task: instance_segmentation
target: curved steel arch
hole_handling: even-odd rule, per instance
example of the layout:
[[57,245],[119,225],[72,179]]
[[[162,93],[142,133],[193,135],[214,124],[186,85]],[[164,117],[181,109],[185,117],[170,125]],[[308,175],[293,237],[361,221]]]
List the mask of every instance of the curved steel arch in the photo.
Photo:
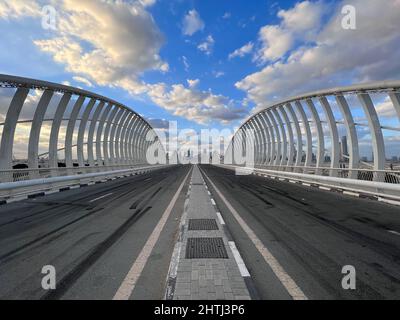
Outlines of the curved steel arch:
[[[22,108],[30,90],[40,90],[42,94],[34,111],[28,145],[28,156],[27,165],[30,170],[27,179],[39,178],[39,156],[38,152],[41,128],[44,121],[51,120],[51,130],[49,142],[47,171],[52,176],[86,172],[103,171],[129,166],[147,164],[146,154],[147,149],[152,143],[156,143],[162,153],[166,154],[164,148],[150,124],[141,116],[126,106],[116,101],[94,93],[73,87],[44,81],[0,74],[0,88],[17,88],[6,113],[0,148],[0,171],[12,172],[13,162],[12,157],[15,131]],[[43,119],[55,94],[61,94],[61,98],[56,107],[53,119]],[[67,121],[65,137],[62,142],[59,137],[62,121]],[[13,181],[13,174],[9,173],[0,175],[0,182]],[[64,160],[57,157],[60,150],[65,150],[65,165],[59,163]],[[72,152],[75,146],[77,157],[74,164]],[[146,140],[146,134],[152,130],[150,137]],[[59,149],[60,142],[64,144],[63,148]],[[72,145],[75,136],[77,143]],[[69,114],[68,120],[65,115]],[[87,151],[85,156],[85,146]]]
[[[322,90],[289,98],[269,106],[261,110],[247,119],[235,133],[226,151],[228,155],[234,154],[239,140],[243,145],[246,132],[250,129],[254,130],[256,134],[255,142],[255,153],[256,165],[276,170],[289,171],[336,177],[370,180],[387,182],[387,175],[378,173],[385,170],[385,147],[383,129],[389,130],[400,131],[400,128],[383,127],[371,97],[372,93],[384,93],[392,103],[397,116],[400,122],[400,81],[383,81],[379,82]],[[359,153],[359,141],[356,129],[358,125],[354,120],[354,116],[346,98],[349,95],[354,95],[357,99],[365,114],[368,125],[371,134],[373,154],[372,174],[367,177],[362,175],[363,168]],[[340,146],[338,125],[344,125],[349,144],[348,155],[341,155],[349,160],[340,162]],[[328,150],[322,123],[327,124],[331,141]],[[336,120],[331,101],[335,101],[343,121]],[[325,156],[326,150],[330,155],[330,160],[326,161]],[[321,110],[317,109],[315,102],[319,103]],[[307,118],[306,108],[307,108],[311,117]],[[316,146],[312,145],[315,136]],[[316,150],[315,155],[312,148]],[[324,116],[324,121],[320,120]],[[400,181],[400,177],[395,181]]]

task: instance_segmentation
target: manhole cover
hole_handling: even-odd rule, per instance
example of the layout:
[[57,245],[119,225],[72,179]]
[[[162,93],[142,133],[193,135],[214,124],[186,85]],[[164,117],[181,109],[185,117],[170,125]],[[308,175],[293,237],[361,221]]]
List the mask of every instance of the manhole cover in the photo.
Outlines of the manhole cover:
[[189,221],[189,225],[188,229],[191,230],[218,230],[218,226],[215,219],[190,219]]
[[201,259],[205,258],[214,259],[227,259],[228,255],[222,238],[188,238],[186,250],[186,259]]

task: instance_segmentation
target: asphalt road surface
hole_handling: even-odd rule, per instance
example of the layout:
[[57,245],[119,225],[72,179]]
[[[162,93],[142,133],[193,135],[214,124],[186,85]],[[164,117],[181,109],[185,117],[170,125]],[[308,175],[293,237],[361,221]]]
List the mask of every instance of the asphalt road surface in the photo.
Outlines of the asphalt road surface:
[[[192,166],[175,166],[165,170],[158,170],[149,173],[0,206],[0,299],[112,299],[118,290],[182,183],[186,182],[134,288],[129,299],[163,299],[165,290],[165,283],[182,213],[188,182],[185,178]],[[400,299],[400,209],[395,206],[256,176],[235,176],[233,171],[202,164],[201,170],[229,231],[249,271],[258,297],[262,299],[291,299],[289,293],[221,197],[211,184],[214,185],[261,241],[308,299]],[[57,272],[57,290],[47,291],[42,289],[42,268],[46,265],[53,265]],[[355,266],[356,274],[356,290],[342,289],[342,268],[347,265]]]
[[[112,299],[184,178],[190,170],[190,166],[175,166],[166,170],[159,170],[149,173],[67,191],[39,198],[0,206],[0,299]],[[162,299],[171,256],[183,207],[184,193],[182,192],[170,216],[131,296],[135,299]],[[41,272],[44,265],[53,265],[56,270],[57,285],[55,290],[47,291],[42,289],[41,282],[44,276]]]
[[[309,299],[400,299],[400,212],[399,207],[365,199],[359,199],[354,197],[257,176],[236,176],[233,171],[213,166],[204,165],[200,167],[254,232]],[[227,225],[249,270],[261,299],[289,299],[287,292],[255,247],[225,204],[209,184],[218,206]],[[347,265],[355,266],[356,274],[356,290],[346,290],[342,289],[342,268]]]

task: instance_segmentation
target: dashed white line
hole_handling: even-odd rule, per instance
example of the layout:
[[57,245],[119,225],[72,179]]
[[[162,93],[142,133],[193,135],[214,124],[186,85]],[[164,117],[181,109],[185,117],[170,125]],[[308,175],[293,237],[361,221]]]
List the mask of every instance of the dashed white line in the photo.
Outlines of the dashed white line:
[[331,188],[322,186],[319,186],[319,189],[329,191],[331,191]]
[[343,194],[352,196],[359,197],[359,194],[357,193],[352,192],[348,191],[343,191]]
[[216,212],[216,214],[218,218],[221,225],[225,225],[225,221],[224,221],[222,216],[220,212]]
[[165,225],[170,215],[182,189],[189,176],[190,172],[188,172],[169,204],[158,223],[151,234],[139,255],[138,256],[113,298],[113,300],[128,300],[131,295],[142,272],[153,249],[160,236],[161,232]]
[[400,205],[400,201],[393,200],[380,197],[378,197],[378,201],[388,203],[390,204],[399,206]]
[[216,205],[215,201],[212,197],[211,200],[211,201],[214,206]]
[[290,296],[295,300],[307,300],[307,297],[296,283],[290,276],[283,268],[278,261],[272,254],[264,245],[254,232],[242,218],[236,210],[219,190],[206,174],[203,170],[204,176],[208,178],[208,180],[221,199],[225,204],[239,224],[246,233],[257,249],[263,257],[266,262],[271,268],[274,273],[279,280],[286,289]]
[[89,203],[91,203],[99,200],[109,196],[113,194],[114,193],[109,193],[105,195],[104,195],[89,201]]
[[230,247],[233,254],[235,260],[238,266],[242,277],[250,277],[250,274],[234,242],[232,241],[228,241],[228,243]]

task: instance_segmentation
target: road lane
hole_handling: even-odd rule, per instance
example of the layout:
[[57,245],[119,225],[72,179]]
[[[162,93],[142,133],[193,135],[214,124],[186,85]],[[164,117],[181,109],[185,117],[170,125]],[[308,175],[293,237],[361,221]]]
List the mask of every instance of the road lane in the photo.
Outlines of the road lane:
[[[163,170],[159,170],[141,175],[121,179],[12,204],[0,207],[0,298],[53,299],[67,298],[72,299],[111,299],[115,293],[119,284],[129,269],[129,265],[140,251],[178,187],[179,183],[188,172],[190,166],[179,166]],[[45,292],[41,287],[41,280],[43,276],[40,272],[43,265],[55,265],[57,272],[57,290]],[[159,273],[155,277],[162,284],[165,280],[168,269],[168,255],[172,254],[166,246],[164,261],[159,267],[160,272],[165,268],[165,274]],[[167,238],[174,236],[176,220],[172,224],[163,236]],[[162,296],[162,288],[158,288],[158,291],[150,294]],[[179,209],[174,213],[179,215]]]
[[[256,176],[235,176],[233,171],[211,166],[200,166],[239,213],[243,219],[254,231],[266,247],[268,247],[283,267],[310,299],[387,299],[400,298],[400,237],[388,231],[400,232],[400,219],[398,207],[369,200],[356,198]],[[265,299],[284,299],[288,298],[262,258],[241,227],[210,185],[210,189],[213,193],[225,221],[233,236],[254,280],[261,297]],[[343,290],[341,286],[342,275],[341,270],[344,265],[353,265],[357,272],[357,290]]]

